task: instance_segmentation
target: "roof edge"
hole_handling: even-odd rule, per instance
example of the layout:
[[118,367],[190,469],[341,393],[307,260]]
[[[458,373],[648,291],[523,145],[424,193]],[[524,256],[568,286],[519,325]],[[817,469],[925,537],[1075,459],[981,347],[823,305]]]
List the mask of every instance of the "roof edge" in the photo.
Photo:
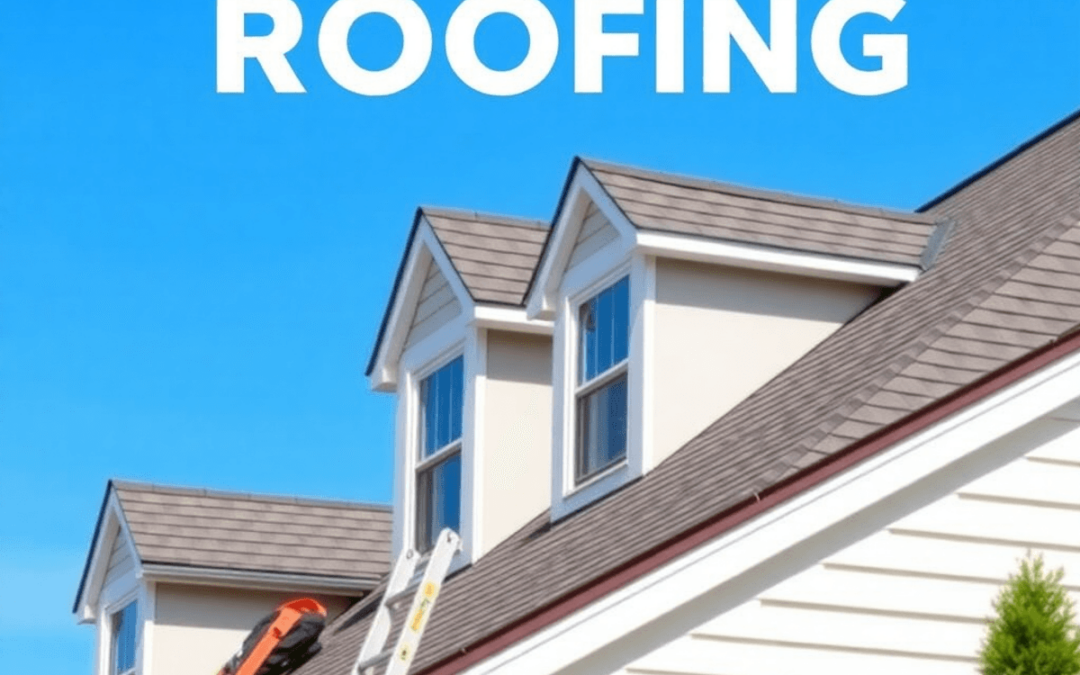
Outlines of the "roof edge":
[[986,176],[1072,123],[1080,119],[1080,108],[1056,123],[1020,144],[990,163],[916,209],[915,213],[923,213],[933,208]]
[[333,508],[364,509],[389,513],[393,510],[391,505],[368,502],[354,502],[346,500],[327,499],[270,494],[250,493],[183,486],[176,486],[112,479],[109,484],[116,489],[128,489],[159,494],[168,494],[226,498],[306,506],[321,506]]
[[399,292],[404,275],[405,268],[409,253],[413,245],[422,215],[422,210],[418,207],[414,212],[413,221],[396,274],[395,278],[372,350],[365,371],[365,377],[370,377],[374,370],[385,336],[391,314]]
[[351,591],[370,591],[378,585],[384,577],[375,575],[359,575],[355,576],[324,574],[308,574],[300,572],[285,572],[270,570],[252,570],[229,567],[216,567],[163,562],[145,561],[142,567],[146,576],[161,577],[165,579],[212,585],[234,586],[238,583],[247,582],[255,586],[278,586],[295,589],[299,586],[310,589]]
[[84,593],[86,589],[86,584],[91,565],[100,537],[105,514],[108,507],[109,499],[114,486],[114,481],[111,479],[107,481],[105,493],[100,506],[98,515],[93,534],[90,543],[79,584],[76,594],[72,609],[72,613],[77,613]]
[[501,629],[464,648],[458,653],[419,671],[416,675],[451,675],[494,655],[516,643],[636,580],[743,523],[787,501],[861,462],[1068,355],[1080,351],[1080,330],[1075,329],[1064,336],[998,369],[888,426],[856,442],[801,471],[677,534],[666,541]]

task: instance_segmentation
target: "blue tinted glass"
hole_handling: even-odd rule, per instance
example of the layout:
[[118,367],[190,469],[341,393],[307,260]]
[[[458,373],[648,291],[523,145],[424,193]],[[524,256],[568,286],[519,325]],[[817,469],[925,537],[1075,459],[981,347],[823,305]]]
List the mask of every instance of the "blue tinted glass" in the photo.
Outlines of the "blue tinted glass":
[[134,669],[137,637],[136,604],[132,602],[114,616],[113,661],[113,675],[117,675]]
[[433,454],[461,437],[463,398],[463,358],[459,357],[421,382],[420,397],[422,408],[422,453],[425,457]]
[[629,314],[629,278],[623,278],[612,288],[613,296],[612,304],[613,310],[612,332],[613,336],[613,348],[612,363],[617,363],[627,358],[628,354]]
[[578,379],[579,385],[587,382],[627,358],[629,325],[629,278],[624,278],[581,305],[579,313],[579,328],[580,334]]
[[597,374],[604,372],[613,365],[612,356],[612,324],[613,320],[612,307],[612,289],[609,288],[598,295],[596,302],[596,337],[597,347],[596,366]]
[[578,448],[577,479],[581,480],[617,462],[625,456],[627,428],[627,384],[624,376],[580,398],[578,404]]
[[436,492],[435,507],[437,511],[434,518],[433,536],[437,537],[442,528],[447,527],[457,532],[460,527],[460,504],[461,468],[460,453],[438,466],[435,471]]

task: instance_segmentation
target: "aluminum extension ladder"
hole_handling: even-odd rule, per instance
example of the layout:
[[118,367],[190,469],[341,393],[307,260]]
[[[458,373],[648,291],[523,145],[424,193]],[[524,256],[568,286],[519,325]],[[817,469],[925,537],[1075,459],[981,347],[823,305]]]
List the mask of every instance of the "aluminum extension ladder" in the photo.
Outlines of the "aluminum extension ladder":
[[[442,530],[422,572],[422,577],[417,569],[422,557],[414,548],[406,548],[401,552],[392,571],[388,584],[352,671],[352,675],[374,675],[379,667],[385,664],[383,675],[406,675],[418,648],[424,630],[454,555],[462,547],[459,534],[447,528]],[[412,603],[393,649],[384,649],[393,625],[393,611],[411,598]]]

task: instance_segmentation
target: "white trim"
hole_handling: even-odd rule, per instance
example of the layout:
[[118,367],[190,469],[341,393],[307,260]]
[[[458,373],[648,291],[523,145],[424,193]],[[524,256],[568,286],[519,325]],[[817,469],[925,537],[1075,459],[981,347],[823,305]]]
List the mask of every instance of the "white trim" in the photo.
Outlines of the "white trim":
[[461,307],[463,316],[471,316],[475,304],[442,247],[426,217],[421,214],[411,248],[406,254],[401,282],[390,313],[370,377],[370,385],[374,390],[389,392],[395,391],[397,383],[397,365],[406,350],[405,344],[413,315],[426,278],[427,263],[437,264]]
[[636,229],[625,217],[590,171],[583,165],[579,165],[566,190],[566,205],[553,227],[551,238],[527,300],[526,311],[529,318],[553,319],[557,307],[560,289],[566,282],[562,279],[584,220],[585,213],[590,202],[594,203],[620,235],[623,251],[628,250],[632,244]]
[[151,672],[153,663],[153,649],[156,614],[156,583],[152,581],[146,581],[142,586],[139,598],[139,612],[141,627],[141,637],[138,641],[137,660],[142,673],[146,674]]
[[939,492],[953,489],[946,479],[969,480],[968,475],[987,471],[1024,449],[993,442],[1064,405],[1075,403],[1080,390],[1080,354],[1073,354],[933,425],[724,534],[463,672],[468,674],[509,673],[516,675],[544,675],[568,668],[621,639],[680,610],[692,611],[691,602],[708,595],[710,606],[734,606],[749,599],[746,580],[754,579],[761,583],[794,565],[792,552],[798,545],[812,563],[828,552],[821,549],[837,544],[829,539],[850,526],[854,515],[876,527],[875,518],[888,522],[919,492],[912,487],[934,482]]
[[905,265],[856,260],[842,257],[794,251],[740,243],[715,241],[696,237],[674,234],[637,231],[637,245],[642,252],[655,256],[793,274],[817,278],[824,278],[891,287],[898,286],[914,281],[921,272],[919,267]]
[[345,578],[332,576],[266,572],[196,567],[156,563],[147,563],[142,566],[142,579],[148,583],[170,582],[208,586],[221,586],[260,590],[300,590],[333,594],[371,591],[379,582],[381,577],[361,578]]
[[522,308],[496,307],[479,305],[475,307],[473,323],[477,326],[482,328],[552,336],[554,325],[552,321],[528,318],[526,310]]
[[126,591],[122,594],[102,604],[99,608],[99,646],[98,673],[105,675],[112,675],[112,649],[114,625],[113,616],[132,602],[136,603],[136,641],[135,672],[140,675],[145,672],[141,660],[143,628],[142,623],[145,610],[140,601],[143,590],[141,584]]
[[98,538],[89,556],[90,562],[76,615],[80,623],[86,623],[94,620],[96,606],[100,604],[108,569],[108,565],[114,543],[117,537],[122,535],[135,572],[135,578],[140,577],[141,561],[115,492],[115,488],[110,488],[102,515]]
[[474,328],[468,331],[465,343],[466,360],[464,374],[466,379],[463,415],[463,443],[461,499],[461,551],[455,555],[450,568],[451,573],[474,561],[484,552],[483,529],[484,480],[481,472],[484,465],[484,415],[487,384],[487,330],[480,328]]

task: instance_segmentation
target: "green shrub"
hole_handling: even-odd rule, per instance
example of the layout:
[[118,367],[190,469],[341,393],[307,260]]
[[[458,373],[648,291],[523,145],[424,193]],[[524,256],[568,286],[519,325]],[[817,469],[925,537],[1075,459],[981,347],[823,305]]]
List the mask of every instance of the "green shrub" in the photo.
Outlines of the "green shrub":
[[1073,605],[1061,584],[1063,570],[1045,571],[1042,555],[1033,557],[1029,554],[1021,563],[1019,574],[1012,576],[993,604],[996,614],[989,625],[979,658],[983,675],[1077,675],[1080,671],[1080,636],[1074,623]]

